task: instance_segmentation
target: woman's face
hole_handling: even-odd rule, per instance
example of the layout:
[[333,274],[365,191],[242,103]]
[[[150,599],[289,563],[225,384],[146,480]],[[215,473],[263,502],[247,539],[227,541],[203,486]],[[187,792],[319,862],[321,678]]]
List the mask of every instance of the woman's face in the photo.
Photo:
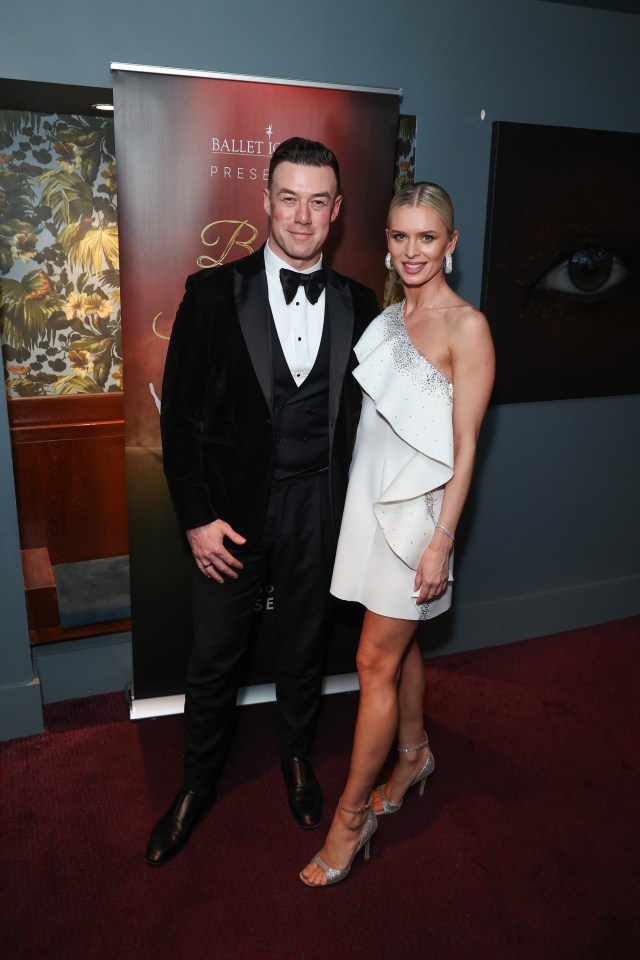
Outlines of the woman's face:
[[400,280],[405,287],[418,287],[430,281],[441,273],[445,254],[454,250],[458,233],[450,237],[446,225],[436,211],[427,206],[405,206],[393,210],[389,218],[386,234],[393,265]]

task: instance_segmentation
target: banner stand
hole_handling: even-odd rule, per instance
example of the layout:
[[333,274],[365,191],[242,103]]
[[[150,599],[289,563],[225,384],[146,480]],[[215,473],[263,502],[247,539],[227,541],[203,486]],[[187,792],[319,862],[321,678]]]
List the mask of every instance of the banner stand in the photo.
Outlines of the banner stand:
[[[264,199],[271,157],[279,143],[293,135],[327,143],[339,158],[345,204],[323,250],[334,269],[373,288],[381,301],[384,288],[385,222],[392,189],[401,90],[239,76],[113,62],[111,66],[114,91],[124,375],[125,443],[128,503],[133,655],[132,718],[180,711],[188,659],[192,645],[191,608],[192,556],[177,522],[163,473],[159,421],[162,379],[168,339],[187,276],[200,269],[214,269],[259,250],[269,234]],[[255,637],[242,681],[253,688],[242,687],[238,703],[272,700],[276,649],[275,610],[287,599],[266,582],[256,600]],[[335,620],[327,638],[326,671],[331,680],[324,692],[355,688],[355,682],[340,679],[353,673],[362,612],[346,609]]]
[[[130,720],[139,720],[184,713],[185,695],[171,695],[169,696],[144,698],[139,700],[130,699]],[[261,703],[275,701],[275,683],[245,686],[240,688],[236,702],[237,706],[245,706]],[[357,691],[359,687],[357,673],[329,676],[323,680],[322,695],[326,695]]]

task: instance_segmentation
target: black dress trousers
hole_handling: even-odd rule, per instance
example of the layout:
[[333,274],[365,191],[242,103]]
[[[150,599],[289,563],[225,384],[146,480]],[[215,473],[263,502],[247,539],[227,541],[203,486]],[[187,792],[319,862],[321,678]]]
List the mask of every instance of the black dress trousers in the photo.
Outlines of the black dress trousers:
[[278,739],[281,759],[309,755],[320,700],[330,579],[335,551],[329,496],[329,472],[272,483],[264,530],[256,543],[239,547],[227,541],[227,547],[244,565],[236,580],[227,578],[220,584],[195,569],[193,585],[194,646],[187,673],[185,712],[185,788],[204,793],[213,788],[221,769],[228,744],[239,683],[239,668],[247,645],[256,599],[269,569],[274,588],[274,611],[277,633],[276,692],[279,711]]

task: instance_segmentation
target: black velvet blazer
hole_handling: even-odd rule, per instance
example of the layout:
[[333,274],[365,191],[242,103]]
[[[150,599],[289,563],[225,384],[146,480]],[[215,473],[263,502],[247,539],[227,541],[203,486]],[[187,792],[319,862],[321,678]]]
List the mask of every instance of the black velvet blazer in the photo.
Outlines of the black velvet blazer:
[[[262,250],[235,262],[199,272],[187,277],[186,291],[175,320],[169,344],[162,387],[161,422],[164,470],[176,512],[184,531],[221,518],[252,543],[262,530],[271,483],[274,434],[272,419],[273,371],[267,282]],[[331,342],[329,399],[330,467],[332,510],[336,536],[344,503],[355,420],[360,404],[360,387],[350,374],[357,362],[352,348],[379,308],[373,291],[325,266],[327,281],[325,301],[325,323],[329,322]]]

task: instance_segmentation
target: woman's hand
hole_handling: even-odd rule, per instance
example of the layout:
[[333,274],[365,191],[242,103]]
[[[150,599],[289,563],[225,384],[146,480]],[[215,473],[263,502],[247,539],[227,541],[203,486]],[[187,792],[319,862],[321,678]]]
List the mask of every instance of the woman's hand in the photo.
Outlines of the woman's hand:
[[423,554],[419,562],[414,583],[414,590],[417,594],[416,603],[419,604],[436,599],[443,594],[447,586],[449,575],[449,558],[453,543],[450,538],[440,532],[436,531],[429,545]]

